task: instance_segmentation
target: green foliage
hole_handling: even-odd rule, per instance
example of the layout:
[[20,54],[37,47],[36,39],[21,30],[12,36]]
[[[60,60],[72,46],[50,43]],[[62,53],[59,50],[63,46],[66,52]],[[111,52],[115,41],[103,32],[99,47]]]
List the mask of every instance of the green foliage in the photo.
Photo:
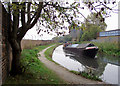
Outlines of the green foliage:
[[81,43],[77,41],[73,41],[75,42],[72,42],[72,44],[79,44]]
[[[106,28],[108,26],[106,25],[105,21],[103,21],[103,17],[100,16],[97,16],[97,13],[92,13],[92,14],[88,15],[88,17],[87,17],[87,21],[85,20],[85,23],[88,23],[89,22],[90,24],[93,24],[99,26],[101,30],[104,31]],[[97,17],[96,17],[97,16]]]
[[6,81],[5,84],[5,85],[10,84],[59,84],[63,83],[64,85],[64,82],[59,78],[58,78],[56,74],[45,66],[37,57],[37,53],[47,47],[51,45],[44,45],[46,46],[42,46],[36,47],[32,49],[24,49],[22,52],[21,63],[24,67],[25,68],[25,72],[24,73],[20,75],[16,75],[15,77],[9,76]]
[[64,37],[64,41],[71,41],[72,39],[73,38],[69,35],[65,35]]
[[94,44],[99,47],[99,51],[102,52],[103,52],[109,55],[120,56],[120,53],[119,44],[117,43],[103,42],[105,43],[91,42]]
[[85,31],[86,29],[85,24],[81,24],[81,25],[80,27],[82,31]]
[[52,55],[55,48],[61,44],[56,44],[56,45],[46,50],[44,54],[45,54],[45,56],[48,60],[53,62],[58,65],[59,65],[59,64],[52,60]]
[[85,20],[85,23],[81,25],[81,29],[83,30],[83,34],[81,38],[81,41],[88,41],[94,39],[98,38],[97,37],[97,34],[100,32],[105,30],[107,26],[105,22],[101,22],[101,17],[97,17],[96,19],[96,15],[98,14],[94,13],[92,14],[90,14],[87,18],[87,20]]
[[76,29],[74,30],[79,30],[81,28],[76,24],[74,23],[76,22],[71,22],[73,23],[69,26],[69,30],[71,30]]
[[102,81],[99,77],[94,75],[95,74],[91,74],[84,72],[79,73],[82,75],[80,76],[82,76],[89,79],[100,81]]
[[80,75],[80,72],[72,70],[69,72],[71,72],[77,75]]
[[81,41],[88,41],[94,39],[98,38],[97,37],[97,34],[101,31],[99,27],[96,25],[90,24],[89,27],[89,29],[84,31],[84,32],[81,38]]
[[54,50],[56,47],[57,46],[59,45],[56,45],[46,50],[44,54],[45,54],[45,56],[48,60],[53,61],[52,58],[52,54]]
[[70,72],[71,72],[77,75],[80,75],[88,79],[100,81],[102,81],[99,77],[94,75],[95,74],[90,74],[83,71],[81,72],[71,70]]

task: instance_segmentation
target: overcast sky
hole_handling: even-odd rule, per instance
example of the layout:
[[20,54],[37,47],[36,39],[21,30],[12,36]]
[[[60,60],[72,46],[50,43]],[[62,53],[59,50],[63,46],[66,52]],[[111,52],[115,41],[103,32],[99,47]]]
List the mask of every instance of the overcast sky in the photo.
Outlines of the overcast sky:
[[[40,36],[37,34],[36,27],[35,25],[33,28],[28,31],[24,38],[26,39],[30,39],[41,40],[48,40],[52,39],[55,35],[49,35],[45,33],[44,34],[43,36]],[[105,19],[105,23],[107,24],[107,28],[106,31],[118,29],[118,14],[116,13],[111,13],[111,17],[109,17]],[[86,16],[90,14],[89,10],[85,9],[83,10],[82,11],[83,15],[86,17],[88,17]],[[82,21],[84,21],[84,18],[82,18]],[[118,6],[115,8],[118,9]]]

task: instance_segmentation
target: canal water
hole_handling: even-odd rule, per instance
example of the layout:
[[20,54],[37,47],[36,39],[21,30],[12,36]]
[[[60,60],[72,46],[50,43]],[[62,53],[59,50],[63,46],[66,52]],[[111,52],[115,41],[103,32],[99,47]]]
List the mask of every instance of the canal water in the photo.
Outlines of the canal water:
[[101,54],[98,53],[95,58],[91,58],[82,56],[79,56],[63,50],[63,45],[58,46],[55,50],[54,50],[52,58],[53,60],[62,66],[68,69],[68,70],[72,70],[80,72],[81,71],[90,72],[95,75],[102,79],[102,81],[103,81],[110,84],[118,84],[118,68],[120,68],[120,58],[112,56],[109,56]]

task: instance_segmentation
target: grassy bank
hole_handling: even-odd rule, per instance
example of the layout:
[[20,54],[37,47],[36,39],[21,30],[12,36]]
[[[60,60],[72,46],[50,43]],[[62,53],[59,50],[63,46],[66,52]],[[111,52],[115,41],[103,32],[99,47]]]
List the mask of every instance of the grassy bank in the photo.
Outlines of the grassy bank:
[[120,50],[119,46],[120,44],[119,43],[115,43],[105,42],[101,43],[95,42],[83,41],[85,42],[76,42],[80,44],[81,43],[92,43],[99,47],[99,52],[100,52],[110,55],[116,56],[120,56]]
[[56,46],[53,46],[46,50],[44,54],[45,54],[45,56],[48,60],[53,61],[52,58],[52,54],[54,50],[58,45],[54,45]]
[[69,71],[77,75],[81,75],[81,76],[86,78],[89,79],[98,81],[102,81],[100,78],[92,74],[89,74],[85,72],[79,72],[75,71],[71,70],[73,71]]
[[23,74],[15,76],[16,77],[9,76],[6,81],[5,84],[61,84],[65,82],[63,81],[56,75],[55,74],[52,70],[50,70],[42,63],[41,62],[37,57],[37,53],[40,51],[41,51],[47,47],[51,45],[44,45],[46,46],[42,46],[36,47],[32,49],[25,49],[22,51],[21,62],[22,66],[24,66],[23,70],[24,72]]
[[51,47],[44,52],[46,53],[44,53],[46,58],[50,61],[54,62],[55,64],[59,65],[59,64],[52,60],[52,55],[54,50],[57,46],[62,45],[60,43],[58,44],[54,45],[56,46]]
[[103,43],[91,42],[94,44],[99,47],[99,52],[103,52],[109,55],[120,56],[120,50],[118,44],[119,43],[108,43],[110,42]]

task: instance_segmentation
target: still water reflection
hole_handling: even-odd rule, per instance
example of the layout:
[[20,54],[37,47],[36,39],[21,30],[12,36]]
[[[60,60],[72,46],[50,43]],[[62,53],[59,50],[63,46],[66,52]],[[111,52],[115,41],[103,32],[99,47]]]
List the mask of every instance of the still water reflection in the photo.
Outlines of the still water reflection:
[[91,58],[85,57],[81,55],[82,56],[78,56],[74,54],[69,53],[71,52],[65,51],[63,50],[63,46],[61,45],[59,46],[54,50],[52,58],[54,61],[66,68],[70,70],[79,71],[84,71],[89,72],[87,71],[91,70],[91,72],[97,76],[99,76],[104,82],[112,84],[118,84],[118,67],[120,67],[120,58],[116,57],[108,56],[102,54],[98,54],[95,59]]

